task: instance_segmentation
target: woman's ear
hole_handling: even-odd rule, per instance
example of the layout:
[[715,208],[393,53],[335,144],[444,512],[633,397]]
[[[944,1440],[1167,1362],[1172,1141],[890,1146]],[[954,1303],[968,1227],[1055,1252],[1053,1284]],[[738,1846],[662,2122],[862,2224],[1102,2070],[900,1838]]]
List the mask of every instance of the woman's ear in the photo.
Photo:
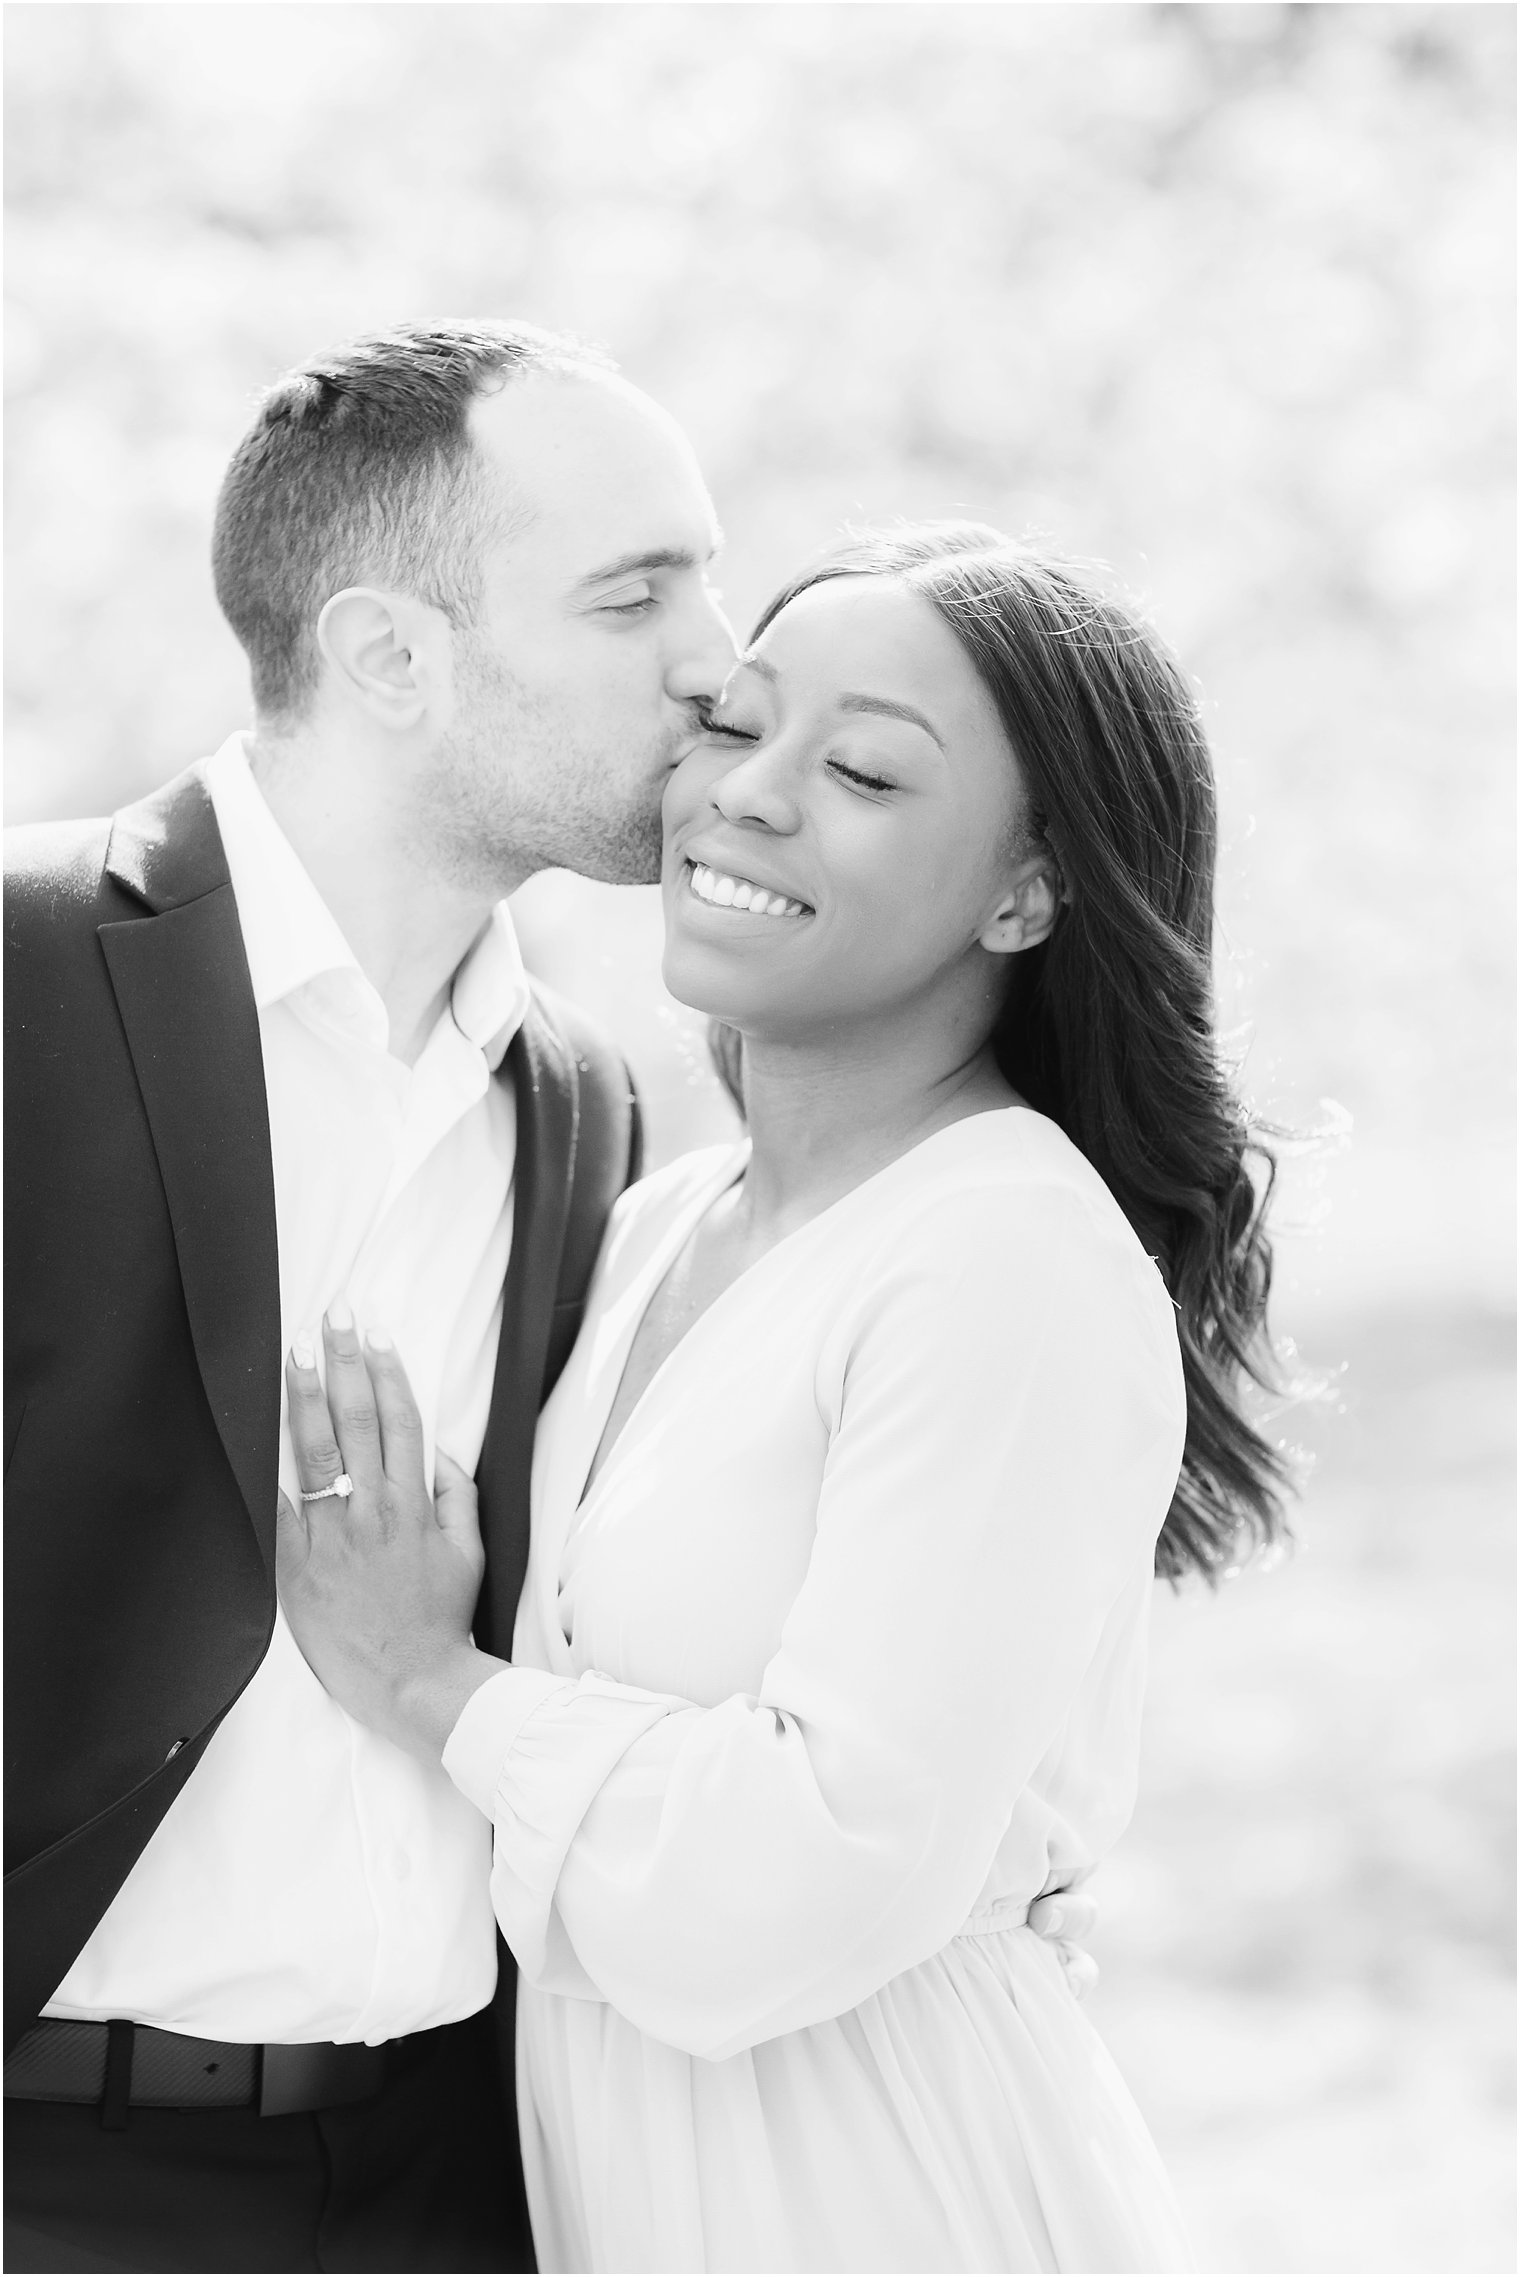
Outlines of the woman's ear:
[[442,658],[437,651],[448,630],[441,613],[413,599],[370,588],[348,588],[332,596],[323,607],[316,627],[319,648],[349,701],[357,703],[378,723],[398,731],[415,726],[440,692]]
[[995,910],[977,937],[981,946],[994,953],[1014,953],[1034,947],[1050,935],[1064,897],[1056,864],[1048,852],[1030,856],[1018,865]]

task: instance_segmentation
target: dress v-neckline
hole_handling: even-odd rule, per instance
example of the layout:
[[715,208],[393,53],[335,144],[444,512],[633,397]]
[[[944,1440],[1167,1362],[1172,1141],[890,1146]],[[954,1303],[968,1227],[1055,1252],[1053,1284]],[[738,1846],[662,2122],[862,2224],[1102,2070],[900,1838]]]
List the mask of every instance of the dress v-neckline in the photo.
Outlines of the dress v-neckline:
[[721,1179],[704,1181],[679,1212],[623,1297],[631,1303],[631,1321],[605,1365],[612,1376],[611,1395],[604,1406],[598,1403],[599,1424],[580,1470],[579,1492],[569,1511],[568,1527],[570,1531],[613,1464],[630,1431],[670,1366],[703,1322],[754,1269],[746,1266],[689,1324],[670,1347],[629,1409],[601,1464],[596,1463],[640,1331],[656,1294],[709,1210],[741,1179],[749,1161],[750,1147],[746,1140],[740,1152],[722,1167]]
[[615,1372],[606,1404],[597,1401],[598,1420],[587,1453],[577,1459],[578,1490],[563,1508],[561,1558],[594,1496],[615,1465],[652,1398],[678,1359],[736,1293],[752,1284],[755,1276],[808,1232],[834,1219],[838,1212],[937,1141],[992,1115],[1031,1112],[1023,1104],[1002,1109],[986,1109],[961,1117],[922,1138],[785,1235],[737,1275],[687,1327],[665,1355],[628,1412],[601,1466],[593,1468],[638,1335],[653,1298],[709,1208],[744,1175],[752,1150],[747,1139],[721,1167],[721,1174],[703,1182],[672,1222],[623,1297],[633,1301],[630,1321],[605,1365]]

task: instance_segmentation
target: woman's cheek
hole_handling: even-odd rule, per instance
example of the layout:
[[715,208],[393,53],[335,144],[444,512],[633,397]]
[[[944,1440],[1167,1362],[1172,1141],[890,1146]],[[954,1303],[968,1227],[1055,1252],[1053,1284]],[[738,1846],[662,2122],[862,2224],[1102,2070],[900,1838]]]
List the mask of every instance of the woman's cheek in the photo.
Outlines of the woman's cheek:
[[722,773],[726,762],[722,753],[705,746],[699,746],[678,763],[668,779],[662,797],[662,815],[667,832],[673,830],[695,819],[704,805],[711,786]]
[[895,933],[912,926],[927,892],[924,849],[914,844],[911,819],[894,810],[868,807],[859,822],[852,825],[838,854],[838,869],[847,883],[847,893],[863,927]]
[[845,929],[851,961],[865,966],[872,980],[873,997],[879,985],[910,986],[935,972],[960,942],[965,927],[961,910],[968,905],[963,863],[933,841],[911,844],[911,826],[882,835],[872,850],[873,859],[853,876],[849,896],[849,922]]

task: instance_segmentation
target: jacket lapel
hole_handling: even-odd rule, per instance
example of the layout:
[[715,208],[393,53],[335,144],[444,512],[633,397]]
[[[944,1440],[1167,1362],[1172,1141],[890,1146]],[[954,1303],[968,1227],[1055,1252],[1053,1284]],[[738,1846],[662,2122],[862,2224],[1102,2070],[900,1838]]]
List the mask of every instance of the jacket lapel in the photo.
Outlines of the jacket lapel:
[[512,1243],[489,1419],[477,1473],[488,1573],[477,1618],[476,1635],[482,1649],[509,1655],[518,1602],[527,1569],[532,1452],[569,1211],[577,1136],[577,1086],[573,1055],[533,1001],[502,1064],[501,1076],[514,1084],[517,1122]]
[[208,794],[198,770],[116,818],[106,867],[151,913],[100,927],[100,937],[139,1084],[165,1190],[194,1347],[213,1418],[272,1576],[277,1485],[281,1342],[275,1197],[259,1027],[232,887]]

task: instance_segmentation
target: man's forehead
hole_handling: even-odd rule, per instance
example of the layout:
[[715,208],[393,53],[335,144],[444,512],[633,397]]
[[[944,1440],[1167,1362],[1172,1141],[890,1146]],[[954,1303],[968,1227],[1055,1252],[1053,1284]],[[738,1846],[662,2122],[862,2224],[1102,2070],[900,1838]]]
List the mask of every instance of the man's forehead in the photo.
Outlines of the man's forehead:
[[649,398],[612,376],[593,373],[533,373],[475,399],[469,419],[478,449],[512,481],[572,486],[602,479],[703,488],[693,448],[675,421]]
[[708,560],[720,542],[716,518],[691,446],[676,423],[650,399],[609,375],[534,374],[477,400],[470,417],[478,448],[506,485],[519,527],[531,526],[538,544],[575,561],[577,576],[587,576],[640,555],[669,554]]

